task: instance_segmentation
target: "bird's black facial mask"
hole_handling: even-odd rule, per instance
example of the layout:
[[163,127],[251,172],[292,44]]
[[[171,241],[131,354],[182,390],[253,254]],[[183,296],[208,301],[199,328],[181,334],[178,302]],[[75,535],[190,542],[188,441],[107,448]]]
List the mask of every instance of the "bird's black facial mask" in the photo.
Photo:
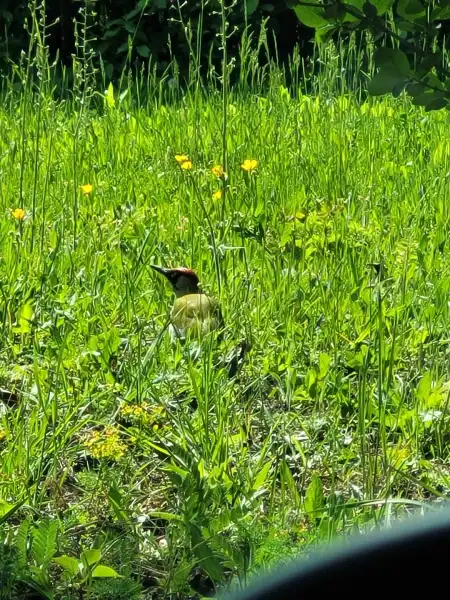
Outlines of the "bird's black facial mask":
[[156,265],[151,265],[151,267],[167,279],[177,297],[192,293],[199,293],[198,284],[198,280],[195,274],[191,275],[185,274],[184,272],[172,269],[163,268]]

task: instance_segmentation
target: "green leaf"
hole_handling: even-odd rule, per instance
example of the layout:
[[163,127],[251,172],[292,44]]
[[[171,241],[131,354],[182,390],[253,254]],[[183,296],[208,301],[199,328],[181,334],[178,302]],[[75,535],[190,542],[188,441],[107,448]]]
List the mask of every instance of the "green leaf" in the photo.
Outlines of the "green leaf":
[[33,532],[33,538],[31,550],[32,557],[38,565],[45,566],[51,561],[56,551],[56,542],[58,526],[58,522],[55,520],[46,519],[39,523],[37,527]]
[[435,7],[432,11],[430,19],[430,21],[438,20],[438,21],[450,19],[450,5],[448,5],[444,7]]
[[403,76],[407,76],[410,72],[410,65],[407,56],[401,51],[397,49],[387,48],[378,48],[375,53],[375,65],[382,68],[384,67],[393,72],[396,71]]
[[285,487],[290,493],[293,501],[296,506],[301,506],[301,500],[298,491],[296,482],[288,465],[284,459],[280,466],[280,481],[283,487]]
[[394,0],[371,0],[371,4],[375,7],[378,15],[380,16],[384,14],[391,9],[394,4]]
[[80,569],[80,564],[77,559],[65,555],[57,557],[51,561],[60,566],[67,572],[71,575],[75,576],[79,573]]
[[249,16],[254,13],[256,9],[257,9],[259,4],[259,0],[245,0],[247,16]]
[[408,21],[414,20],[421,17],[425,16],[425,9],[422,3],[418,0],[399,0],[397,6],[397,12],[399,16]]
[[406,79],[395,86],[394,87],[392,91],[392,95],[396,98],[400,96],[403,91],[404,91],[406,86],[407,86],[408,82]]
[[25,500],[19,502],[14,505],[12,505],[1,500],[0,501],[0,525],[8,521],[9,518],[24,504]]
[[432,385],[432,377],[431,372],[427,371],[422,377],[417,388],[416,395],[418,399],[422,401],[426,401],[431,393]]
[[430,100],[430,102],[425,105],[425,111],[428,112],[435,110],[440,110],[440,109],[448,107],[449,103],[448,99],[441,97],[440,97]]
[[115,570],[110,567],[103,565],[97,565],[94,569],[92,573],[92,577],[95,578],[118,578],[123,577],[115,571]]
[[115,513],[118,520],[126,523],[130,525],[131,524],[131,520],[126,510],[123,508],[126,504],[123,499],[120,493],[116,487],[111,487],[109,491],[108,496],[109,502],[112,508]]
[[325,353],[321,353],[319,357],[319,378],[322,379],[326,376],[329,370],[330,364],[331,366],[332,357],[329,355]]
[[377,96],[387,94],[392,92],[395,87],[405,81],[405,78],[396,71],[392,71],[385,68],[379,71],[368,84],[368,91],[370,95]]
[[266,480],[268,474],[272,465],[272,461],[268,461],[262,468],[256,477],[252,487],[253,490],[258,490],[262,487],[263,487]]
[[148,58],[150,55],[150,49],[145,45],[140,45],[136,47],[136,49],[139,55],[145,58]]
[[170,521],[172,521],[183,522],[183,518],[178,515],[172,513],[161,511],[150,511],[148,514],[149,517],[151,517],[159,519],[164,519]]
[[6,514],[12,509],[14,505],[0,499],[0,517],[2,517]]
[[316,28],[327,26],[329,25],[328,21],[323,17],[324,9],[312,8],[302,5],[296,5],[294,10],[298,18],[301,22],[309,27]]
[[416,83],[409,84],[406,88],[407,93],[413,98],[422,95],[425,91],[426,89],[425,85],[419,82],[414,82]]
[[333,35],[337,30],[336,26],[332,24],[324,27],[321,27],[316,29],[315,38],[318,43],[325,43],[330,40]]
[[305,511],[315,517],[319,516],[324,507],[325,501],[322,482],[318,476],[314,475],[307,489],[304,503],[304,507]]
[[100,550],[98,549],[90,549],[83,551],[81,554],[81,558],[84,564],[88,565],[86,566],[91,566],[96,563],[100,561],[102,555]]
[[370,2],[366,1],[363,6],[363,10],[365,15],[370,19],[376,18],[377,14],[377,8]]
[[28,536],[30,528],[31,519],[24,519],[20,524],[16,534],[15,539],[14,545],[17,550],[17,555],[16,562],[19,569],[25,569],[28,563]]
[[14,327],[13,331],[20,334],[29,333],[31,329],[30,323],[33,317],[33,309],[31,304],[27,303],[20,308],[18,312],[17,319],[18,327]]
[[114,94],[114,90],[112,82],[111,81],[105,93],[105,99],[107,106],[111,108],[114,107],[115,103]]
[[221,563],[213,553],[203,536],[199,527],[195,524],[191,522],[190,530],[192,549],[194,553],[200,561],[201,566],[214,581],[222,581],[224,575]]
[[324,13],[324,18],[328,20],[330,19],[335,20],[342,20],[346,14],[346,10],[343,4],[338,1],[336,1],[331,4],[325,8]]
[[419,77],[423,77],[433,68],[438,66],[442,60],[440,56],[436,53],[432,53],[430,52],[422,59],[419,65],[416,70],[416,72]]

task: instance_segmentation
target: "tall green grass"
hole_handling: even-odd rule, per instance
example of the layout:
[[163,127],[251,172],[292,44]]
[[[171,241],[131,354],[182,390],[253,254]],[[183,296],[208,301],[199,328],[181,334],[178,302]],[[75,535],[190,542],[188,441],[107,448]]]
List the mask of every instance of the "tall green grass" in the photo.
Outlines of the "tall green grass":
[[[228,85],[233,67],[224,51],[225,74],[202,82],[194,60],[191,82],[178,81],[174,65],[161,80],[149,70],[133,77],[125,74],[120,85],[98,87],[86,27],[81,30],[73,87],[55,91],[56,67],[49,66],[44,43],[33,37],[28,58],[3,85],[0,132],[0,386],[4,388],[0,449],[0,510],[7,547],[14,548],[14,567],[2,574],[13,598],[31,586],[50,597],[69,598],[78,585],[94,598],[141,597],[146,586],[162,595],[189,594],[190,587],[244,585],[255,571],[340,535],[375,527],[411,510],[424,510],[448,495],[449,304],[448,179],[450,171],[447,112],[427,114],[404,98],[375,100],[366,97],[363,86],[371,68],[371,44],[330,45],[314,54],[312,71],[295,55],[290,67],[258,66],[253,39],[244,36],[241,75],[235,86]],[[172,346],[165,330],[172,296],[148,265],[155,263],[195,267],[206,290],[220,297],[226,324],[225,341]],[[97,582],[86,564],[84,576],[65,573],[51,561],[57,556],[77,557],[90,548],[102,549],[102,560],[125,577]],[[229,380],[221,358],[244,339],[253,345],[238,376]],[[100,459],[86,442],[95,435],[108,441]],[[193,170],[181,170],[174,157],[181,152],[191,157]],[[256,171],[246,174],[240,166],[247,158],[259,161]],[[219,181],[210,170],[224,164],[228,179]],[[19,207],[27,212],[23,222],[12,214]]]

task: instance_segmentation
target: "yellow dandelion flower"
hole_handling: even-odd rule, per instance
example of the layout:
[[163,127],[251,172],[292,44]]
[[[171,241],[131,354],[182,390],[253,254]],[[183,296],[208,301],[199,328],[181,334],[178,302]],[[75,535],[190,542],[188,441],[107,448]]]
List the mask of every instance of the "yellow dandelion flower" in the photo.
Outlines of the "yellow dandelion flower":
[[218,178],[220,178],[224,177],[225,173],[223,168],[221,165],[217,165],[213,167],[212,168],[211,170],[213,174],[214,175]]
[[213,193],[212,198],[214,201],[218,201],[218,200],[222,199],[223,195],[223,191],[221,188]]
[[6,437],[6,432],[4,428],[0,428],[0,441],[4,440]]
[[26,211],[22,208],[17,208],[11,211],[11,213],[13,218],[19,221],[23,221],[26,215]]
[[258,166],[258,161],[254,159],[247,159],[242,163],[241,167],[243,170],[249,173],[255,170]]
[[190,170],[193,168],[193,164],[191,160],[188,160],[180,164],[181,169],[186,170]]
[[187,155],[181,154],[176,154],[175,157],[176,162],[180,165],[181,165],[186,162],[189,161],[189,157]]
[[92,184],[84,184],[86,185],[81,185],[80,188],[83,194],[85,195],[89,195],[93,192],[93,188],[94,189]]

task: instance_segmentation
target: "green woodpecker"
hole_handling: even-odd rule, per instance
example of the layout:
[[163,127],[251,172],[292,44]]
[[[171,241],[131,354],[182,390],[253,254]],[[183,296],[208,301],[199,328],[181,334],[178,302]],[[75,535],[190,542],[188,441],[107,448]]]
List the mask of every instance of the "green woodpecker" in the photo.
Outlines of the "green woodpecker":
[[218,301],[204,293],[200,290],[198,277],[194,271],[185,267],[171,268],[165,268],[155,265],[149,265],[156,271],[164,276],[169,282],[176,296],[171,313],[171,330],[172,336],[181,339],[192,336],[198,337],[207,332],[222,329],[223,321]]

